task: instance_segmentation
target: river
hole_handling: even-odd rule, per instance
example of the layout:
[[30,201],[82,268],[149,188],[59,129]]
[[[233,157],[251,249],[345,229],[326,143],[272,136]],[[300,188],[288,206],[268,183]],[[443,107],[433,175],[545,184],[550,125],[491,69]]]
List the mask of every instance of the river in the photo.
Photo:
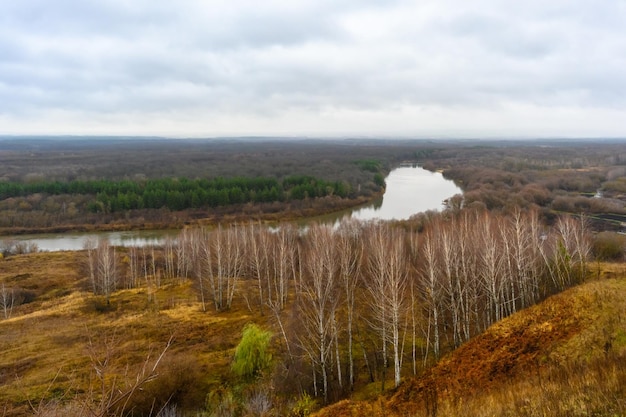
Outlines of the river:
[[[432,210],[442,210],[444,200],[462,192],[453,182],[444,178],[441,173],[428,171],[416,165],[403,165],[392,170],[385,180],[386,184],[386,189],[382,198],[365,206],[329,215],[312,218],[306,221],[337,222],[343,218],[350,217],[365,221],[378,218],[384,220],[404,220],[417,213]],[[0,241],[14,241],[20,243],[37,245],[39,250],[46,251],[79,250],[84,248],[85,242],[102,238],[107,238],[113,246],[141,246],[161,244],[167,237],[174,237],[178,234],[177,230],[145,230],[142,231],[49,234],[10,236],[0,237]]]
[[385,180],[386,189],[382,198],[372,204],[351,211],[347,216],[364,221],[375,219],[390,220],[405,220],[417,213],[433,210],[440,210],[444,208],[444,201],[453,196],[463,192],[453,181],[445,179],[441,173],[428,171],[416,165],[403,165],[391,171]]

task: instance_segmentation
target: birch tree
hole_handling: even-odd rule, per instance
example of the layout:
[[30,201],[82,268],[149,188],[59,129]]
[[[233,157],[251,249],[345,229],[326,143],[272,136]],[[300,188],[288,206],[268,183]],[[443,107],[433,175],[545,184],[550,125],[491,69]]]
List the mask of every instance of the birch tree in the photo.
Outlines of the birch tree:
[[139,248],[136,246],[132,246],[128,248],[128,288],[135,288],[138,284],[139,279],[140,265]]
[[16,303],[16,299],[15,292],[12,288],[6,288],[4,281],[0,288],[0,308],[2,309],[5,320],[6,319],[10,318],[12,314],[13,308]]
[[265,303],[265,293],[264,289],[265,283],[265,279],[269,274],[268,265],[269,261],[268,257],[269,233],[264,227],[258,226],[251,223],[247,229],[248,267],[250,271],[250,275],[253,276],[256,281],[258,293],[260,314],[263,315],[264,313],[263,307]]
[[489,312],[485,317],[485,329],[495,321],[499,321],[502,317],[502,290],[503,282],[502,275],[503,261],[497,236],[493,229],[491,216],[487,214],[481,217],[482,240],[480,242],[481,279],[483,287],[487,295],[488,303],[487,311]]
[[392,350],[394,370],[394,383],[396,387],[400,384],[401,372],[401,357],[402,343],[400,333],[406,306],[406,297],[405,292],[407,283],[406,256],[404,238],[400,230],[381,223],[367,227],[367,240],[368,256],[367,261],[368,277],[366,283],[366,287],[369,294],[369,305],[372,315],[372,326],[379,334],[382,348],[383,366],[383,389],[388,363],[387,343],[391,344]]
[[[427,322],[426,337],[427,345],[431,346],[436,359],[438,359],[440,354],[440,311],[441,305],[440,301],[441,293],[441,285],[439,279],[439,263],[437,259],[438,248],[437,246],[436,231],[430,228],[425,233],[423,239],[423,243],[421,247],[422,258],[421,275],[421,285],[423,302],[427,310]],[[427,358],[427,352],[424,358],[425,362]],[[430,342],[431,338],[432,331],[432,342]]]
[[290,278],[293,276],[296,251],[296,231],[289,225],[281,225],[281,227],[274,233],[271,246],[272,250],[271,261],[272,259],[273,272],[268,278],[268,284],[269,290],[268,299],[271,307],[282,310],[287,302],[289,285]]
[[95,247],[94,241],[88,241],[84,244],[87,254],[87,261],[89,273],[89,277],[94,294],[105,295],[108,304],[111,293],[117,289],[118,280],[117,261],[117,257],[115,247],[111,246],[108,240],[104,239],[100,239]]
[[312,225],[307,232],[307,240],[308,244],[305,255],[305,273],[299,284],[299,310],[303,331],[298,334],[298,338],[300,345],[312,362],[314,379],[314,394],[318,395],[317,379],[316,375],[318,371],[321,376],[322,382],[321,392],[326,402],[328,399],[329,380],[328,371],[328,363],[332,347],[335,313],[338,301],[337,292],[337,265],[335,253],[332,243],[332,230],[329,226],[317,225]]
[[353,326],[355,311],[355,303],[356,289],[360,279],[361,270],[361,263],[363,255],[363,245],[359,244],[360,234],[359,225],[355,225],[350,222],[343,222],[338,228],[336,242],[336,249],[339,265],[339,275],[343,288],[346,313],[346,322],[348,362],[348,384],[352,390],[355,380],[354,368],[353,345]]

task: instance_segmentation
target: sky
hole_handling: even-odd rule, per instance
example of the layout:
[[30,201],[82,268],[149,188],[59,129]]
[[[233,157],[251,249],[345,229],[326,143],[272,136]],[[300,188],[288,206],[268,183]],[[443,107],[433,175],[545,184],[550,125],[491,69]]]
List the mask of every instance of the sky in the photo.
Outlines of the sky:
[[0,135],[151,135],[181,137],[257,136],[472,138],[477,137],[626,137],[626,0],[384,0],[290,0],[1,0],[0,5]]

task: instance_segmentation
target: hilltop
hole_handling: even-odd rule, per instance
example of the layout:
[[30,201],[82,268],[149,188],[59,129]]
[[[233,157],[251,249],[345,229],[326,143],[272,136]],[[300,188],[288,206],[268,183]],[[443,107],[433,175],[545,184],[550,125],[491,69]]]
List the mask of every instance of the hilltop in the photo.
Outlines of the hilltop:
[[580,415],[613,416],[626,414],[626,291],[626,278],[623,264],[605,267],[602,278],[573,288],[502,320],[440,360],[437,364],[416,378],[407,379],[394,391],[370,401],[342,401],[317,412],[316,417],[334,417],[360,415],[395,417],[393,416],[567,416]]

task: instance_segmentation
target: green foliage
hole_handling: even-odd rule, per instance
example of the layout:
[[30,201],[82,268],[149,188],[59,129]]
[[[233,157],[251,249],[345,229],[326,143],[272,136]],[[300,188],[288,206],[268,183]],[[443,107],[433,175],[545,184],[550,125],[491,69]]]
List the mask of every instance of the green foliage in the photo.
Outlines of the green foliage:
[[380,173],[376,173],[378,174],[375,174],[373,180],[376,185],[380,187],[385,187],[385,182],[383,177]]
[[346,197],[350,191],[349,184],[339,181],[327,181],[304,175],[286,177],[281,183],[273,178],[247,178],[243,177],[204,179],[171,178],[151,179],[139,182],[103,180],[62,182],[57,181],[51,182],[22,183],[0,182],[0,200],[13,197],[23,197],[39,193],[50,195],[89,195],[96,197],[86,205],[91,213],[110,213],[130,210],[167,208],[176,211],[192,208],[215,207],[252,202],[257,203],[283,201],[286,197],[297,200],[335,195]]
[[301,395],[290,411],[290,417],[306,417],[310,415],[317,410],[318,406],[317,402],[308,394]]
[[419,161],[421,161],[430,157],[436,152],[436,149],[428,148],[424,148],[426,149],[420,149],[416,151],[415,152],[415,158]]
[[372,159],[365,159],[363,160],[358,160],[354,162],[359,168],[365,171],[376,173],[380,172],[380,167],[381,165],[379,161]]
[[218,390],[212,391],[207,395],[206,404],[206,410],[209,416],[213,417],[230,416],[238,415],[239,404],[237,402],[236,398],[230,390],[224,388]]
[[322,197],[335,194],[345,198],[349,191],[349,186],[345,183],[338,181],[327,181],[304,175],[295,175],[285,178],[282,182],[283,191],[293,200],[302,200],[308,198],[313,198]]
[[263,330],[255,324],[249,324],[244,327],[243,331],[242,338],[236,349],[232,369],[235,374],[247,380],[253,379],[261,375],[264,371],[268,370],[271,364],[272,356],[269,350],[269,346],[272,335],[271,332]]

